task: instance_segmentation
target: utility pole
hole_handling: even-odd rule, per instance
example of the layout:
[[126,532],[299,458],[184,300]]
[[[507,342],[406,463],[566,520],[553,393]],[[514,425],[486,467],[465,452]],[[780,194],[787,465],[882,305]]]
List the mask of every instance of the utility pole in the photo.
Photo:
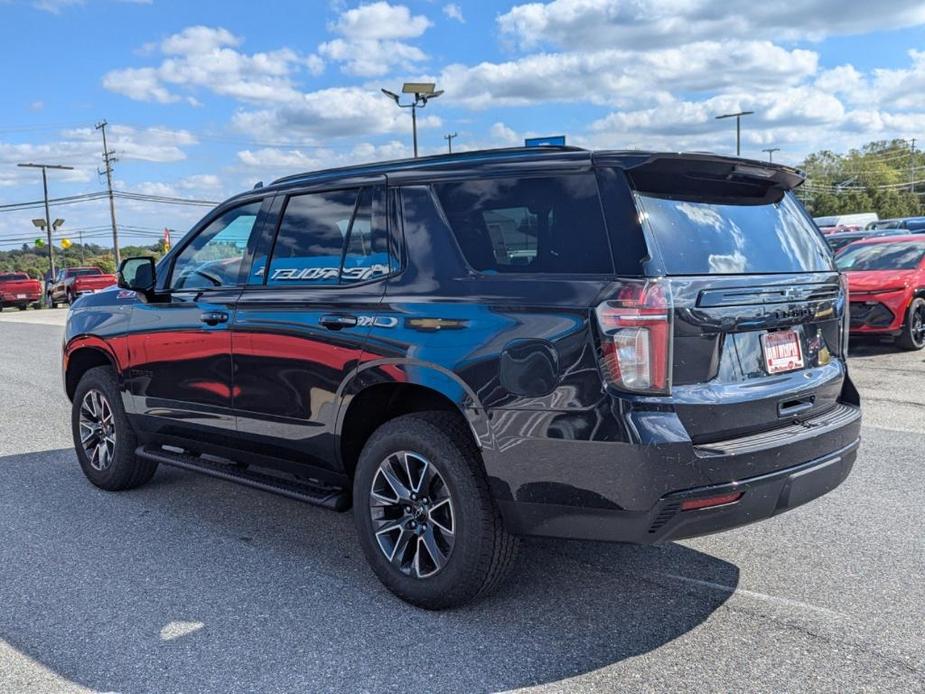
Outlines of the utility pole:
[[[44,207],[45,213],[44,228],[46,232],[49,257],[49,269],[53,279],[56,270],[54,256],[52,234],[52,225],[49,206],[47,176],[47,169],[66,170],[74,170],[72,166],[48,164],[21,163],[17,166],[25,168],[42,168],[44,199]],[[38,226],[37,222],[41,222],[41,220],[32,220]]]
[[99,174],[105,173],[107,180],[107,187],[111,219],[115,263],[118,268],[120,262],[120,255],[118,233],[115,214],[113,190],[112,187],[112,165],[117,159],[114,155],[114,151],[108,149],[105,129],[108,124],[105,118],[94,127],[102,132],[103,150],[102,157],[105,167],[104,171],[98,171]]
[[781,150],[780,148],[775,147],[771,148],[766,148],[761,151],[768,153],[768,159],[769,163],[773,163],[773,153]]
[[448,143],[448,153],[452,154],[452,140],[458,136],[458,133],[455,132],[444,135],[444,139],[446,139]]
[[915,191],[915,173],[916,169],[915,164],[915,148],[916,138],[912,138],[911,141],[910,168],[910,190],[914,195]]

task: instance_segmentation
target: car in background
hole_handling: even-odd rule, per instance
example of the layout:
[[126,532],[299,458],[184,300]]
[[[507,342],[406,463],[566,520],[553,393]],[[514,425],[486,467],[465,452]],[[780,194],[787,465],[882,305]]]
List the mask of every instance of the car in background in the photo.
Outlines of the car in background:
[[856,226],[860,228],[872,223],[877,222],[879,218],[878,214],[874,212],[869,212],[865,213],[855,213],[813,217],[813,220],[818,227]]
[[48,291],[48,301],[52,308],[57,307],[58,303],[64,303],[73,304],[79,296],[96,292],[116,284],[116,277],[111,274],[103,273],[101,269],[96,267],[74,267],[60,270],[55,280],[51,285]]
[[827,235],[825,239],[833,253],[854,242],[867,238],[895,235],[907,235],[909,231],[901,229],[886,229],[881,231],[865,230],[861,230],[842,232]]
[[917,233],[925,231],[925,217],[917,216],[919,217],[895,218],[881,220],[867,224],[865,228],[870,230],[902,229]]
[[850,323],[849,333],[853,336],[894,336],[897,345],[904,349],[917,350],[925,348],[925,235],[902,235],[870,238],[845,246],[835,257],[837,267],[846,274],[848,282],[850,309],[849,313]]
[[27,310],[29,305],[40,306],[42,295],[42,286],[40,281],[29,277],[28,273],[18,272],[12,273],[0,273],[0,312],[5,308],[15,306],[23,311]]

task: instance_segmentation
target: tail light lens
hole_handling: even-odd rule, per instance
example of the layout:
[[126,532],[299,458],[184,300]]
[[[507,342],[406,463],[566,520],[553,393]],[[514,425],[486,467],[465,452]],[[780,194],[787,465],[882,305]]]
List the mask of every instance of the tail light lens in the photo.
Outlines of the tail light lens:
[[616,298],[601,303],[595,310],[602,340],[602,369],[608,382],[620,390],[644,394],[667,394],[670,389],[671,329],[671,302],[667,284],[659,280],[625,284]]

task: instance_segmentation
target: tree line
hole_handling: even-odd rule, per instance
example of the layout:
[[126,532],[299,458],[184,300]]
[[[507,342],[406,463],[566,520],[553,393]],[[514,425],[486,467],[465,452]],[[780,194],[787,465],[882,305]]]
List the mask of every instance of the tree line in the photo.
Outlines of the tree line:
[[[80,267],[98,267],[105,273],[111,274],[115,272],[115,261],[112,249],[94,244],[82,244],[74,243],[68,249],[55,246],[55,262],[57,268]],[[20,249],[0,251],[0,272],[24,272],[34,278],[43,278],[49,268],[48,248],[23,243]],[[164,241],[160,240],[155,244],[148,246],[129,245],[120,247],[121,257],[142,256],[151,256],[159,259],[164,253]]]
[[812,216],[823,216],[864,212],[876,212],[881,219],[925,215],[925,153],[916,148],[913,141],[895,139],[888,141],[874,141],[844,154],[823,150],[809,155],[799,167],[805,171],[808,179],[796,192]]

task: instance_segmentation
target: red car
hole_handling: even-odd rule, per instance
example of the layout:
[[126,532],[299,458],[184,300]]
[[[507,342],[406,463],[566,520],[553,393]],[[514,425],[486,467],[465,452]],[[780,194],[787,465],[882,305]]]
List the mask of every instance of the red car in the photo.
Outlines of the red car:
[[839,269],[846,273],[848,279],[850,310],[850,333],[855,336],[868,335],[896,336],[896,344],[905,349],[916,350],[925,348],[925,238],[921,235],[904,235],[867,238],[844,247],[836,256],[836,263]]
[[42,286],[39,280],[30,278],[28,274],[20,272],[0,274],[0,311],[7,307],[15,306],[22,310],[26,310],[30,304],[39,306],[42,296]]

